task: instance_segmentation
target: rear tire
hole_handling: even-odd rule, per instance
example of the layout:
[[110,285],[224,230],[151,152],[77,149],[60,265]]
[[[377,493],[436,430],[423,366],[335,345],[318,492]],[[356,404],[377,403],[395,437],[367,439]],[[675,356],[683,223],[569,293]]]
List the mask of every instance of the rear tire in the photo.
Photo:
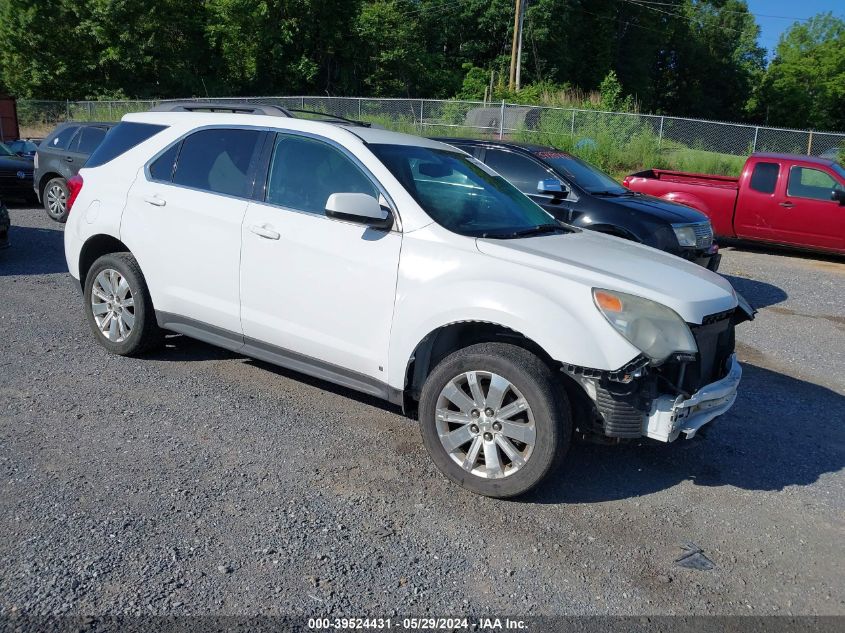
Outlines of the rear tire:
[[425,446],[435,464],[450,480],[475,493],[496,498],[513,497],[529,491],[551,473],[563,460],[571,440],[572,430],[570,407],[560,380],[549,367],[529,351],[513,345],[494,343],[483,343],[464,348],[443,359],[429,375],[423,387],[419,407],[420,428]]
[[61,223],[65,223],[68,217],[67,202],[69,192],[66,180],[61,177],[57,177],[50,180],[44,188],[42,196],[43,204],[45,210],[50,218],[55,221]]
[[163,342],[163,333],[157,325],[155,313],[144,277],[135,258],[128,252],[107,254],[97,259],[88,271],[84,286],[84,301],[87,320],[98,342],[110,352],[120,355],[133,355],[140,354]]

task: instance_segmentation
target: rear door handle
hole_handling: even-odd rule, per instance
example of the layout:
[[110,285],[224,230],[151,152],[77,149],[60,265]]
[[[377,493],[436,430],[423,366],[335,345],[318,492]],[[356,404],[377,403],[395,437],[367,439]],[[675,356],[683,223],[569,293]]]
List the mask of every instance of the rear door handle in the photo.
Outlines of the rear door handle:
[[270,228],[266,225],[250,225],[250,231],[259,236],[266,239],[276,240],[280,240],[280,233]]
[[144,201],[151,205],[155,206],[162,207],[166,205],[166,200],[163,199],[157,196],[145,196]]
[[66,156],[65,159],[67,162],[72,163],[74,160],[74,158],[70,156]]
[[789,209],[794,207],[794,203],[786,201],[784,202],[779,203],[779,206]]

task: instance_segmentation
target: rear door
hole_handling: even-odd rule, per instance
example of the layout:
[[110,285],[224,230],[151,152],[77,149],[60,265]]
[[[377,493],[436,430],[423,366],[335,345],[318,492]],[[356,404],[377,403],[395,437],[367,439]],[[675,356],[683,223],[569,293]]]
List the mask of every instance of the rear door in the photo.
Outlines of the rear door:
[[241,227],[252,188],[259,147],[264,140],[265,130],[227,126],[197,130],[158,153],[138,175],[129,193],[122,222],[121,233],[144,272],[160,322],[180,325],[182,332],[191,328],[212,326],[212,332],[231,343],[242,341],[240,320],[239,279]]
[[[74,141],[78,144],[79,126],[70,126],[63,129],[47,141],[42,148],[39,148],[37,163],[38,163],[39,174],[58,173],[68,179],[74,158],[69,149]],[[38,183],[42,185],[46,183]]]
[[89,147],[96,142],[94,149],[105,135],[105,131],[101,128],[95,128],[88,126],[83,126],[78,129],[65,149],[61,154],[62,164],[61,174],[68,179],[77,173],[82,167],[90,154],[90,151],[85,151]]

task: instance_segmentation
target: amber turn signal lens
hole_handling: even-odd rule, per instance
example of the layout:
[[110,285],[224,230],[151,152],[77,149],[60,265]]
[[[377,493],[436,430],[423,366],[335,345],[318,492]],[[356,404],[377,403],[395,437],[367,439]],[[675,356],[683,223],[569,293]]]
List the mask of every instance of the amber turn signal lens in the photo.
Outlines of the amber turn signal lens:
[[621,312],[623,308],[621,299],[618,297],[609,293],[601,291],[595,291],[594,295],[597,305],[603,310],[609,312]]

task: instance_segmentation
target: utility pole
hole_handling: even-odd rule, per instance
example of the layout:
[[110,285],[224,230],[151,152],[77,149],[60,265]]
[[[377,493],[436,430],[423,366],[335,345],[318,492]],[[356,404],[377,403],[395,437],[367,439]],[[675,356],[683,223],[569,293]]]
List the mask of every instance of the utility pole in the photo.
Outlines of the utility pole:
[[522,36],[522,31],[524,8],[524,0],[515,0],[515,8],[514,25],[509,80],[509,90],[519,89],[519,63],[521,60]]
[[522,0],[521,7],[519,13],[518,34],[519,32],[518,41],[516,65],[515,80],[515,87],[517,92],[521,89],[521,64],[522,54],[523,32],[523,26],[525,14],[525,6],[526,0]]

